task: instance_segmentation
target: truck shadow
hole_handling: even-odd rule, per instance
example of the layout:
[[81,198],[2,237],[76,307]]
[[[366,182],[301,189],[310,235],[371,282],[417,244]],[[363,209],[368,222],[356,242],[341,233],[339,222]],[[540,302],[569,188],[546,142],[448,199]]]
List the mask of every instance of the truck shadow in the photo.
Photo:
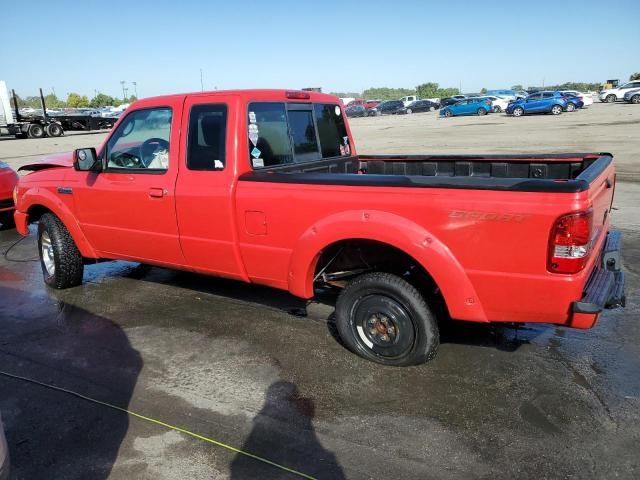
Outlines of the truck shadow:
[[[218,295],[230,299],[257,304],[308,320],[326,322],[328,331],[339,344],[346,348],[339,335],[335,324],[334,309],[339,290],[332,288],[316,289],[316,295],[311,302],[293,296],[282,290],[226,279],[187,272],[168,270],[139,264],[124,275],[128,277],[174,286],[213,295]],[[546,325],[523,325],[503,323],[487,324],[452,320],[441,306],[437,306],[434,311],[439,323],[441,339],[441,344],[459,344],[488,347],[503,351],[514,351],[524,344],[528,344],[550,327]],[[320,305],[319,309],[311,308],[311,304]]]
[[[270,461],[313,477],[337,480],[346,479],[345,475],[334,454],[323,447],[317,437],[312,423],[315,413],[315,406],[313,400],[301,396],[295,384],[284,381],[277,381],[270,385],[266,393],[263,407],[253,420],[253,427],[242,447],[243,451],[266,458]],[[265,464],[238,452],[231,464],[231,480],[296,478],[296,475],[290,474],[276,467]]]
[[[128,407],[143,364],[140,354],[131,345],[124,331],[115,323],[85,310],[52,298],[42,291],[25,291],[0,286],[0,370],[71,390],[95,399],[124,408]],[[14,478],[77,478],[108,479],[117,458],[119,450],[129,428],[128,415],[46,387],[0,375],[0,407],[8,441]]]

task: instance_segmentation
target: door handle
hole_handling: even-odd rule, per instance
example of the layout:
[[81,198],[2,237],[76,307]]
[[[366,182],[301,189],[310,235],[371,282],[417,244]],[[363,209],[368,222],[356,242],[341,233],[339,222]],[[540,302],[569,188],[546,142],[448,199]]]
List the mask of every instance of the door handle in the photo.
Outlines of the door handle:
[[164,197],[163,196],[168,194],[168,192],[166,189],[158,188],[150,188],[149,193],[150,198],[151,197],[158,198]]

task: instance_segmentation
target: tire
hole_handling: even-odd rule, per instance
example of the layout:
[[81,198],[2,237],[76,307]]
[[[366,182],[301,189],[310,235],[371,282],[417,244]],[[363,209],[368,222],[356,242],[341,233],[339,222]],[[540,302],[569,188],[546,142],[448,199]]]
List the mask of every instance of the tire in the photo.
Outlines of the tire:
[[554,115],[558,115],[562,113],[562,107],[559,105],[553,105],[550,111],[551,114]]
[[514,117],[519,117],[524,115],[524,109],[521,107],[515,107],[512,113]]
[[412,114],[412,110],[411,109],[407,109],[406,112],[406,114]]
[[428,110],[428,112],[431,112],[435,110],[435,108],[433,107],[429,107]]
[[82,257],[70,233],[58,217],[50,213],[44,213],[40,219],[38,226],[38,250],[45,283],[50,287],[58,289],[64,289],[82,284],[84,266]]
[[31,138],[41,138],[44,136],[45,132],[43,126],[39,124],[34,123],[29,126],[28,131],[28,137]]
[[577,108],[575,104],[571,103],[568,103],[566,109],[567,112],[574,112],[576,109]]
[[483,116],[487,114],[487,110],[484,108],[479,108],[477,112],[478,117],[479,116]]
[[615,103],[617,99],[616,95],[612,94],[611,95],[607,95],[605,99],[606,103]]
[[9,211],[11,212],[0,212],[0,219],[1,229],[11,229],[15,227],[15,220],[13,215],[13,211]]
[[446,117],[452,117],[453,115],[451,111],[447,110],[444,115]]
[[637,95],[632,96],[630,100],[630,103],[636,104],[640,104],[640,94],[635,94]]
[[339,296],[336,305],[336,323],[339,334],[348,348],[361,357],[380,364],[392,366],[409,366],[423,363],[435,358],[439,344],[439,332],[436,319],[429,309],[423,297],[416,288],[398,276],[387,273],[377,272],[362,275],[351,281],[343,290]]
[[493,110],[494,113],[501,113],[502,111],[501,107],[499,105],[495,105],[492,110]]
[[51,137],[58,137],[62,136],[64,132],[61,125],[57,123],[50,123],[45,127],[45,131],[48,136]]

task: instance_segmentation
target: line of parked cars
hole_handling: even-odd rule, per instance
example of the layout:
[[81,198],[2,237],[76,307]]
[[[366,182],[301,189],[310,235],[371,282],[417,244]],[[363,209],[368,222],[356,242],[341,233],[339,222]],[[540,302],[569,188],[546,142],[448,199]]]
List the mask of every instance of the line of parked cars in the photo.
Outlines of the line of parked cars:
[[630,103],[640,104],[640,98],[636,95],[640,95],[640,80],[634,80],[617,87],[603,90],[599,92],[598,97],[601,102],[612,103],[622,100],[626,101]]
[[[527,92],[511,90],[491,90],[483,95],[456,95],[439,99],[420,99],[416,96],[407,96],[397,100],[378,101],[374,100],[354,100],[346,105],[346,114],[350,117],[376,116],[390,114],[407,114],[432,111],[439,109],[441,117],[447,117],[467,115],[485,115],[491,113],[504,113],[517,117],[530,114],[549,113],[553,115],[558,115],[564,112],[572,112],[593,104],[593,95],[572,90]],[[640,104],[640,81],[628,83],[617,89],[615,93],[610,90],[600,93],[600,100],[609,102],[612,95],[623,95],[623,99],[630,103]]]

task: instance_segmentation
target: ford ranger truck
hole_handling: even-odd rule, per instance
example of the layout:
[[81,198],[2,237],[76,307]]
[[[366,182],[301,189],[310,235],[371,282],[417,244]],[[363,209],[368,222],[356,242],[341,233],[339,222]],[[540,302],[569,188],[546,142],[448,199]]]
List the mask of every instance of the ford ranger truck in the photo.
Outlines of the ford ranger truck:
[[21,235],[28,235],[28,224],[37,223],[38,250],[46,285],[61,289],[81,284],[85,264],[113,258],[212,275],[283,289],[300,298],[311,299],[317,286],[329,285],[340,289],[335,317],[340,336],[353,352],[380,364],[405,366],[433,359],[440,341],[436,311],[450,318],[475,322],[540,322],[585,329],[592,327],[604,309],[624,305],[624,278],[620,258],[620,234],[609,229],[615,178],[613,157],[606,153],[576,153],[552,155],[359,155],[338,97],[312,92],[275,90],[198,92],[144,99],[131,105],[99,148],[84,148],[27,165],[17,187],[16,224]]

